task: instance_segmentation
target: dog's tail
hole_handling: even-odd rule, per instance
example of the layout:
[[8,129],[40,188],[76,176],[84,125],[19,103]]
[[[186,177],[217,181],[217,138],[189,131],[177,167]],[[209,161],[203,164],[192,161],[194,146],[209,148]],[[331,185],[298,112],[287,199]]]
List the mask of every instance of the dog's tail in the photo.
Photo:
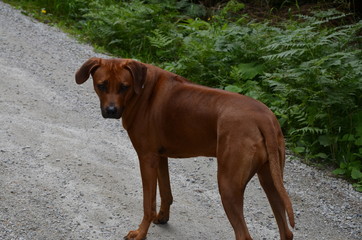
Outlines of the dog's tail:
[[271,120],[271,124],[268,124],[268,126],[264,126],[262,130],[264,136],[266,148],[268,156],[270,167],[271,175],[275,186],[277,191],[281,197],[288,217],[290,225],[294,228],[295,224],[293,211],[292,204],[283,183],[283,173],[285,162],[285,148],[284,139],[278,122],[275,118],[275,120]]

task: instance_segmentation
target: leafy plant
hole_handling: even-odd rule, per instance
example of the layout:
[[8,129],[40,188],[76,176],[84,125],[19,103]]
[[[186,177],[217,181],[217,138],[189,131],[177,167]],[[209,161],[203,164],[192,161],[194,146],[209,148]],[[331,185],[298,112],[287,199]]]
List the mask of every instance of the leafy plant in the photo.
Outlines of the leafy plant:
[[[272,102],[273,108],[278,108],[283,115],[285,128],[293,149],[299,153],[303,153],[310,158],[330,159],[340,167],[335,173],[350,176],[360,184],[362,179],[360,174],[362,167],[362,160],[360,152],[360,130],[362,122],[361,114],[362,76],[362,62],[361,39],[357,34],[362,28],[362,22],[351,25],[332,28],[326,28],[322,25],[334,19],[338,19],[344,16],[339,14],[335,16],[328,12],[327,17],[321,19],[314,17],[303,17],[308,20],[300,27],[287,29],[284,36],[279,35],[272,39],[270,44],[263,48],[268,54],[262,57],[266,61],[266,65],[274,66],[277,70],[265,74],[262,81],[273,90],[274,94],[284,100],[280,106]],[[286,106],[293,106],[287,109]]]

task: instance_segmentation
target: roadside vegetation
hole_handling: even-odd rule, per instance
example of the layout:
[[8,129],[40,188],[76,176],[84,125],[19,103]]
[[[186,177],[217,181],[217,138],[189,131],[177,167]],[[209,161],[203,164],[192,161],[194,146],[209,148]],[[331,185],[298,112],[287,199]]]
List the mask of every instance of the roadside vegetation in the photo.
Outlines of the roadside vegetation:
[[49,24],[56,24],[86,42],[92,43],[96,49],[106,52],[118,57],[134,58],[147,63],[152,63],[170,71],[180,74],[197,83],[248,95],[263,102],[271,108],[279,119],[287,140],[288,148],[295,153],[303,156],[308,163],[326,167],[333,167],[333,174],[349,178],[357,190],[362,192],[362,21],[347,12],[342,13],[333,8],[324,8],[306,13],[302,12],[298,1],[283,1],[290,6],[282,20],[273,20],[273,13],[279,9],[271,7],[263,19],[253,17],[248,10],[248,0],[245,4],[238,1],[206,1],[207,7],[195,1],[177,0],[124,1],[114,0],[5,0],[9,3],[22,8],[25,13]]

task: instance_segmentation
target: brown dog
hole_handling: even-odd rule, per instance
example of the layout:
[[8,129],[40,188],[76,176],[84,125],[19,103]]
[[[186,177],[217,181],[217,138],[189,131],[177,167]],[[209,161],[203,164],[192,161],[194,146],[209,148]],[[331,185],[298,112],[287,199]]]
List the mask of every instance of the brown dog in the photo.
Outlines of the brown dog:
[[[245,188],[250,179],[257,173],[261,184],[268,198],[278,224],[281,240],[292,240],[293,235],[288,226],[286,214],[287,213],[290,225],[294,228],[294,217],[291,202],[283,184],[283,171],[285,160],[285,149],[283,136],[276,117],[265,105],[249,97],[194,84],[182,77],[154,66],[127,59],[109,59],[91,58],[83,64],[76,74],[76,82],[82,85],[92,74],[95,90],[100,99],[102,114],[105,118],[122,118],[123,126],[127,131],[139,158],[142,179],[144,216],[138,230],[130,231],[124,239],[145,239],[151,222],[162,224],[167,223],[173,198],[171,192],[168,168],[168,157],[181,158],[200,156],[217,157],[218,165],[218,184],[223,206],[234,231],[236,240],[251,239],[243,215],[243,201]],[[157,181],[158,181],[161,198],[160,212],[156,213],[156,194]]]

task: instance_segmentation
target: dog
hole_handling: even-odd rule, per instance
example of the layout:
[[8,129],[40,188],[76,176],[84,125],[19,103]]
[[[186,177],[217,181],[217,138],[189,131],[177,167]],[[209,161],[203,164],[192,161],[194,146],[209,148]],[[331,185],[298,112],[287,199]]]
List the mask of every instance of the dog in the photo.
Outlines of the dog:
[[[289,228],[287,218],[291,227],[295,225],[292,204],[283,183],[283,171],[285,163],[285,145],[283,135],[277,119],[270,109],[260,102],[247,96],[195,84],[180,76],[157,67],[130,59],[111,59],[91,58],[84,63],[75,74],[76,84],[82,84],[92,75],[95,92],[99,95],[102,117],[107,118],[122,119],[122,125],[127,131],[130,139],[138,155],[142,179],[144,216],[138,229],[128,233],[123,239],[145,239],[151,222],[158,224],[168,223],[173,197],[171,191],[168,167],[168,158],[186,158],[199,156],[216,157],[218,169],[217,176],[219,191],[224,209],[234,231],[236,240],[252,239],[249,233],[244,219],[243,208],[244,190],[250,179],[257,174],[271,206],[278,226],[281,240],[293,240],[293,234]],[[156,192],[158,182],[161,200],[160,211],[156,213]]]

